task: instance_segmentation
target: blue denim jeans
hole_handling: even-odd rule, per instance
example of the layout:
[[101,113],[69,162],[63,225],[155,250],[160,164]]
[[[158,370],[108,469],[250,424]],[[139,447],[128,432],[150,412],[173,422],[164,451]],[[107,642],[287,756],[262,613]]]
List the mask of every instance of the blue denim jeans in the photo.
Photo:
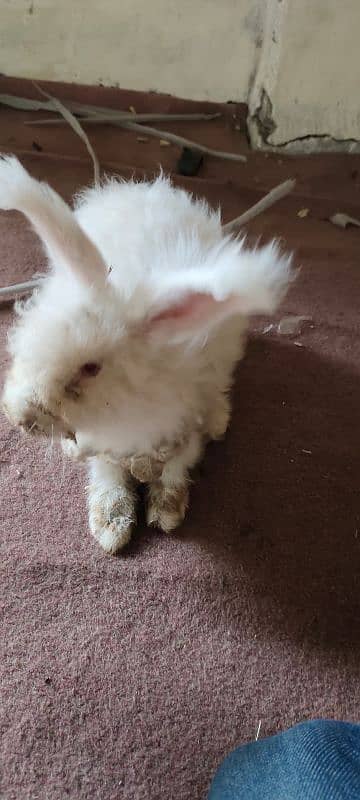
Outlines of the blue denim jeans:
[[317,720],[300,724],[280,734],[241,746],[227,757],[216,773],[207,800],[360,800],[360,724],[322,720]]

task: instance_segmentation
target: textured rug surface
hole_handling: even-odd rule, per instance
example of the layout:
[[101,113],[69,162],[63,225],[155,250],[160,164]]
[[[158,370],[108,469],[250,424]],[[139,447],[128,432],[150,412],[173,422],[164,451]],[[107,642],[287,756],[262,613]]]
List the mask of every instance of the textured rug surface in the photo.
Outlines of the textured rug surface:
[[[230,748],[254,739],[260,720],[262,737],[314,716],[359,720],[360,676],[360,229],[337,229],[327,218],[338,210],[360,217],[360,157],[330,155],[300,159],[249,153],[246,165],[207,159],[196,178],[176,178],[177,147],[161,147],[158,141],[138,142],[135,134],[108,127],[88,130],[103,167],[123,175],[154,173],[161,162],[178,182],[223,208],[225,220],[237,215],[286,177],[298,177],[296,192],[249,225],[249,236],[280,237],[294,251],[302,272],[273,324],[288,314],[302,314],[312,318],[297,336],[284,336],[256,319],[246,357],[237,371],[232,425],[224,442],[210,446],[192,488],[191,507],[186,522],[176,535],[167,537],[140,525],[127,552],[116,559],[105,556],[88,534],[83,473],[43,443],[23,439],[1,418],[0,478],[1,572],[1,793],[3,800],[198,800],[204,798],[215,767]],[[25,114],[1,108],[0,149],[18,153],[34,175],[47,179],[67,198],[91,178],[91,166],[82,142],[69,129],[24,126]],[[0,213],[1,285],[23,280],[43,266],[41,247],[20,214]],[[218,148],[246,152],[242,107],[230,105],[219,122],[173,124],[173,130]],[[153,95],[64,87],[61,96],[141,110],[194,110],[197,105]],[[1,305],[1,367],[6,365],[5,339],[12,316],[11,306]],[[0,92],[14,90],[14,84],[0,79]],[[31,90],[17,83],[18,94]]]

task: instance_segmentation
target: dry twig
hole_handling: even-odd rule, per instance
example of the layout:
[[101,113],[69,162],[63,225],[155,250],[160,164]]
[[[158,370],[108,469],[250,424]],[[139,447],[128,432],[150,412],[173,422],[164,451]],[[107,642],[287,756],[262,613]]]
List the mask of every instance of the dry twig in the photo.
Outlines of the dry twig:
[[1,300],[12,296],[16,295],[20,296],[28,293],[39,286],[41,280],[37,279],[33,279],[22,283],[12,285],[5,287],[0,287],[0,296]]
[[[208,121],[216,119],[220,117],[221,113],[207,114],[173,114],[147,113],[113,112],[109,111],[86,115],[82,116],[78,112],[76,116],[81,116],[81,121],[88,124],[110,124],[121,127],[123,122],[131,121],[136,122],[158,122],[167,121],[171,122],[184,121]],[[25,121],[24,125],[31,126],[54,126],[64,124],[63,120],[51,118]]]
[[233,233],[237,229],[269,208],[292,191],[296,183],[295,179],[289,179],[273,189],[253,206],[241,215],[227,223],[223,227],[223,231],[227,234]]

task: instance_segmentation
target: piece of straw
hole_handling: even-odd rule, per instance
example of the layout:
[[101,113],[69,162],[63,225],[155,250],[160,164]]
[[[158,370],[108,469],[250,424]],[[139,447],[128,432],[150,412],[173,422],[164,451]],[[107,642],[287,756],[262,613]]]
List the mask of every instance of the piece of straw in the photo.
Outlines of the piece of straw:
[[95,184],[98,184],[100,180],[100,171],[99,162],[97,157],[87,135],[81,126],[78,120],[68,108],[57,98],[49,94],[38,85],[34,84],[41,94],[48,98],[49,101],[53,103],[55,109],[62,115],[64,119],[71,127],[74,131],[82,140],[85,144],[93,162],[94,172],[94,180]]

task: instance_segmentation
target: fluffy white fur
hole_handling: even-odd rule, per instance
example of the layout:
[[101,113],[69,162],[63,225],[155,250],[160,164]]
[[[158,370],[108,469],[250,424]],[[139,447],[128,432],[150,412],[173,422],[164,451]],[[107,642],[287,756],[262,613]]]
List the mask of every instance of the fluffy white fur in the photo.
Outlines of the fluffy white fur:
[[219,215],[184,191],[175,188],[162,176],[152,183],[129,183],[113,180],[80,194],[74,213],[52,189],[32,178],[14,157],[0,159],[0,208],[20,210],[28,217],[46,247],[50,272],[28,302],[17,307],[18,319],[8,339],[13,362],[4,387],[3,406],[10,420],[28,431],[59,435],[69,456],[89,459],[90,474],[89,501],[91,531],[106,551],[114,553],[128,542],[136,518],[134,480],[126,466],[129,456],[149,455],[148,521],[169,532],[183,520],[187,499],[188,471],[201,456],[204,441],[224,435],[231,414],[228,396],[234,368],[243,352],[248,315],[273,312],[284,295],[290,279],[290,258],[281,256],[275,243],[250,251],[242,241],[223,234]]

